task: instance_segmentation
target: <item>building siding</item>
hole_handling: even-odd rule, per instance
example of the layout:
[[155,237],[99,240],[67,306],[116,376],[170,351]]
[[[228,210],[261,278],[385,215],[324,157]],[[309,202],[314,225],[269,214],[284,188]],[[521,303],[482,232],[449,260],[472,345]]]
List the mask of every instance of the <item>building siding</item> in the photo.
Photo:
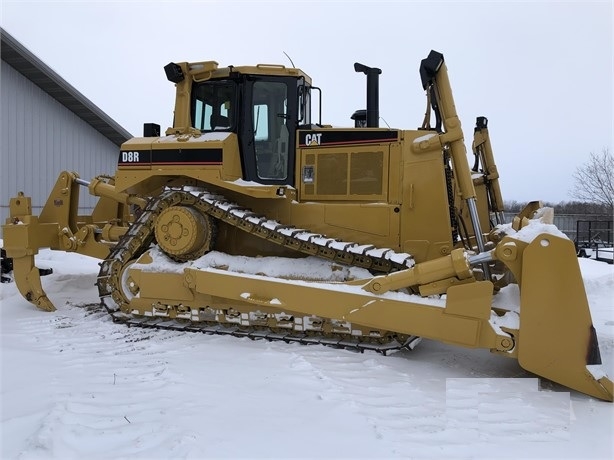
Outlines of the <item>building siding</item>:
[[[33,214],[39,214],[60,172],[66,170],[77,172],[81,178],[87,180],[100,174],[114,174],[119,147],[2,60],[0,71],[0,216],[2,224],[8,216],[9,199],[20,190],[32,198]],[[97,200],[90,196],[85,188],[80,195],[80,213],[90,213]]]

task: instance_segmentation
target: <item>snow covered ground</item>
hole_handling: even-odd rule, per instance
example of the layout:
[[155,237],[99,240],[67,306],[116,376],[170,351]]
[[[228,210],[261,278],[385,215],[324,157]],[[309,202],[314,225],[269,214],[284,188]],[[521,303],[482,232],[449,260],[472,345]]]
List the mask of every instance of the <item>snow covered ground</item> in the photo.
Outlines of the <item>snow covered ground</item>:
[[[1,459],[204,458],[568,458],[614,458],[614,405],[547,383],[543,384],[519,367],[516,361],[491,355],[488,351],[463,349],[425,340],[415,350],[398,352],[390,356],[329,348],[166,331],[142,330],[115,324],[97,307],[97,291],[94,284],[98,269],[97,260],[45,250],[38,257],[39,266],[52,267],[55,274],[43,278],[44,287],[59,310],[51,314],[38,311],[19,295],[14,284],[0,284],[1,351]],[[579,259],[604,360],[610,377],[614,376],[614,266],[586,259]]]

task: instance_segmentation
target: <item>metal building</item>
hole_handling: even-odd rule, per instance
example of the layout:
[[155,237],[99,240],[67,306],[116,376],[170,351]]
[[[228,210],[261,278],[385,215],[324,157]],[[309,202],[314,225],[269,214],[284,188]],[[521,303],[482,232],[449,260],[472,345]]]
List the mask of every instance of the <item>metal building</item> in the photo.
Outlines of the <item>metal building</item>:
[[[9,213],[9,199],[20,190],[32,198],[33,214],[38,215],[61,170],[76,171],[86,180],[101,174],[113,174],[116,168],[119,146],[133,136],[124,129],[4,30],[0,28],[1,43],[0,98],[0,222],[4,223]],[[96,201],[84,188],[80,196],[80,213],[89,214]]]

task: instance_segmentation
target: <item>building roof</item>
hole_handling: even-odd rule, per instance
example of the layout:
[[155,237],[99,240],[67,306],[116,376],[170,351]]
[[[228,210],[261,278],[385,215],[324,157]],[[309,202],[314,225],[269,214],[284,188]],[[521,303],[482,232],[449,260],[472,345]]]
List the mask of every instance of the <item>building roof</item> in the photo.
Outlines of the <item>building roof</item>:
[[0,26],[0,53],[1,59],[56,100],[74,113],[118,146],[133,136],[99,108],[26,48]]

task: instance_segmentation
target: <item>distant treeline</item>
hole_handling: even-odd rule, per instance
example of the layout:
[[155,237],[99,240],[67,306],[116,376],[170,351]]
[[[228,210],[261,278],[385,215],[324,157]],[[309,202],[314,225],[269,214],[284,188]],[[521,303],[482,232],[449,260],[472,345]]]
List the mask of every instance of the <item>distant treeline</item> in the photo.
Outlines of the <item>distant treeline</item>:
[[[614,214],[614,210],[612,207],[602,204],[574,201],[568,202],[558,202],[560,203],[543,202],[544,207],[545,206],[554,208],[556,214],[569,214],[592,215],[611,216]],[[516,213],[522,210],[526,203],[513,200],[509,201],[504,201],[504,208],[506,212]]]

